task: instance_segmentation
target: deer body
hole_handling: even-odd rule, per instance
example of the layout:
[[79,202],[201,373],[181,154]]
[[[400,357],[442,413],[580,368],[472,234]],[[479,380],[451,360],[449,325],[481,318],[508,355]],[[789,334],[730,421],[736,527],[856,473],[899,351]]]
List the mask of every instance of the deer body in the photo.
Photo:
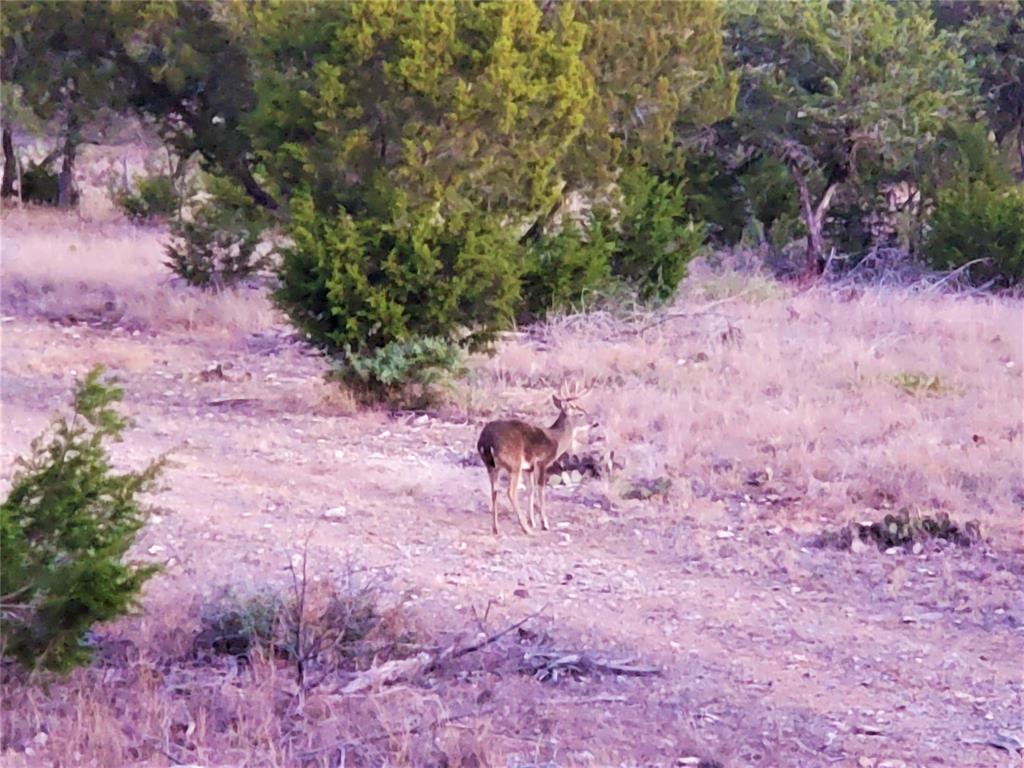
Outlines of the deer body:
[[[523,531],[529,535],[535,526],[534,511],[534,500],[536,492],[542,528],[548,530],[549,526],[544,507],[544,491],[547,470],[556,460],[571,448],[577,432],[581,429],[580,422],[587,413],[574,402],[586,393],[577,390],[567,393],[564,389],[552,398],[560,414],[550,427],[537,427],[517,419],[492,421],[485,426],[480,435],[477,448],[489,476],[491,491],[492,531],[498,535],[497,510],[497,483],[500,472],[505,469],[509,476],[508,497]],[[522,473],[525,473],[529,492],[529,527],[523,517],[517,501],[518,488]]]

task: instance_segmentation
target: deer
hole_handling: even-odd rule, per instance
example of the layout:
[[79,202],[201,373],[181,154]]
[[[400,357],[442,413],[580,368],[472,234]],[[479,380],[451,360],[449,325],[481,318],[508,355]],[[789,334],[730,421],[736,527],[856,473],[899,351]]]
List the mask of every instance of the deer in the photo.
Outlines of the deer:
[[[491,421],[485,425],[478,440],[477,450],[488,472],[491,494],[492,531],[495,536],[499,534],[497,502],[499,473],[504,469],[509,475],[508,498],[524,533],[530,535],[536,526],[534,515],[534,498],[537,493],[541,525],[544,530],[550,530],[544,506],[544,489],[548,468],[572,447],[580,433],[587,430],[589,425],[584,423],[588,415],[578,402],[589,393],[590,388],[582,388],[576,383],[563,382],[562,387],[551,397],[560,414],[549,427],[538,427],[517,419]],[[523,517],[517,501],[519,482],[525,471],[529,494],[529,527]]]

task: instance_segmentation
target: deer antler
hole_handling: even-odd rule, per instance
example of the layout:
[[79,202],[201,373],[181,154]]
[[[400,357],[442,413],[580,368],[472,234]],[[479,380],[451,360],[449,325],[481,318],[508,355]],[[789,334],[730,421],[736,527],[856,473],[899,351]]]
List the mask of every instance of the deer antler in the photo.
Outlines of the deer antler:
[[581,399],[591,392],[591,387],[584,387],[577,381],[573,380],[569,380],[563,382],[558,392],[558,398],[564,402],[569,402]]

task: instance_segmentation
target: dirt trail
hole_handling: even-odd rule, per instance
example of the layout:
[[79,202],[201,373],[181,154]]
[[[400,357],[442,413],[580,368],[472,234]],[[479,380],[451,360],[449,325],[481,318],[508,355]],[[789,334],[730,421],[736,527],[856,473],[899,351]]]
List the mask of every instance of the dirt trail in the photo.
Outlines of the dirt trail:
[[[553,531],[526,538],[505,509],[500,539],[490,536],[484,473],[472,460],[478,422],[453,413],[427,416],[360,413],[345,416],[320,400],[322,364],[282,331],[227,344],[77,326],[73,328],[16,317],[3,325],[3,467],[8,466],[67,396],[71,373],[98,359],[146,361],[126,378],[126,405],[138,422],[117,455],[129,463],[171,450],[158,522],[146,529],[139,549],[170,565],[148,588],[147,613],[184,591],[240,579],[274,580],[311,530],[313,564],[324,572],[350,561],[389,567],[399,587],[411,591],[442,626],[451,617],[489,610],[492,629],[548,606],[538,621],[563,645],[623,652],[665,667],[666,675],[648,681],[609,680],[600,690],[614,698],[582,716],[554,690],[536,698],[536,738],[560,745],[553,763],[582,761],[595,737],[623,761],[671,763],[696,744],[729,765],[1013,765],[1016,758],[983,742],[1000,732],[1021,735],[1024,562],[1019,551],[988,547],[907,554],[843,553],[809,547],[809,532],[785,508],[699,499],[686,510],[668,503],[623,501],[606,481],[549,493]],[[69,363],[56,370],[39,353],[58,349]],[[510,751],[533,726],[525,722],[508,735]]]

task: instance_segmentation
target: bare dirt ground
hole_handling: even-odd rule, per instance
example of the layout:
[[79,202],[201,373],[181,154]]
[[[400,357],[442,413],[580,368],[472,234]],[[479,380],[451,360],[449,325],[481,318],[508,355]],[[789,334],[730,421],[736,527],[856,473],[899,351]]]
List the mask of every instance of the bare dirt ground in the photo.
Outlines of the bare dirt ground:
[[[362,411],[323,379],[325,363],[290,332],[259,289],[203,297],[170,282],[159,264],[161,231],[11,211],[3,219],[2,474],[8,484],[15,459],[67,401],[74,378],[100,362],[121,377],[136,426],[116,448],[117,460],[131,466],[168,451],[172,462],[137,551],[166,566],[147,586],[139,615],[109,627],[105,637],[138,643],[192,630],[195,602],[222,585],[284,583],[286,565],[310,533],[310,571],[325,578],[348,563],[385,567],[419,622],[437,634],[497,630],[539,610],[516,640],[475,653],[456,677],[417,681],[374,693],[374,729],[346,733],[353,743],[381,739],[380,763],[428,765],[695,765],[700,757],[728,766],[1020,766],[1024,624],[1021,302],[875,291],[797,293],[765,281],[723,277],[692,280],[680,302],[650,328],[601,315],[561,321],[505,341],[494,357],[477,359],[448,404],[427,415]],[[8,765],[338,765],[341,752],[292,751],[272,734],[280,723],[243,716],[245,701],[219,702],[235,718],[218,723],[199,696],[173,688],[167,666],[130,680],[114,671],[81,670],[43,693],[5,684],[3,760]],[[551,419],[550,389],[570,374],[595,383],[591,407],[622,466],[609,477],[549,493],[553,531],[525,537],[505,507],[500,539],[490,535],[485,474],[475,459],[475,436],[491,414],[518,414],[538,421]],[[815,547],[816,534],[903,507],[979,522],[985,541],[967,548],[928,542],[919,552]],[[537,682],[505,663],[517,646],[544,632],[558,648],[596,650],[662,667],[659,677],[591,676],[581,681]],[[300,714],[309,730],[343,729],[352,704],[326,691]],[[217,695],[272,701],[291,683],[269,671],[263,679],[220,682]],[[669,492],[643,501],[623,498],[638,481],[671,479]],[[412,703],[443,713],[427,727],[408,727]]]

